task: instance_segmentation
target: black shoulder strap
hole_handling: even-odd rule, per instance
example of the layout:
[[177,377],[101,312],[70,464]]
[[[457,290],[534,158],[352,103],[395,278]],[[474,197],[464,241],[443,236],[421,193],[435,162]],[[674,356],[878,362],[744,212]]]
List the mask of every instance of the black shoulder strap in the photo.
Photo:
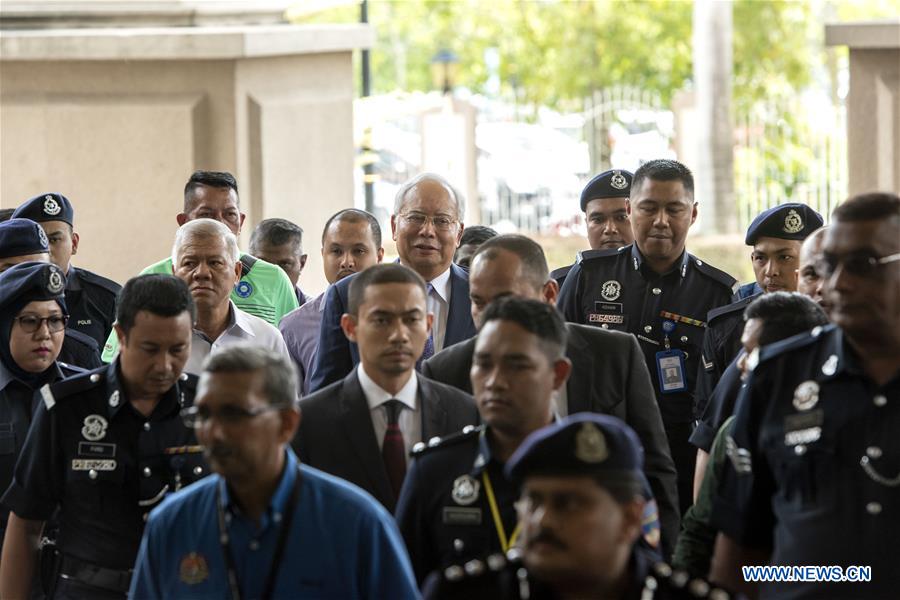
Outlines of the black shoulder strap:
[[258,260],[257,258],[252,256],[253,255],[245,254],[240,258],[241,267],[242,269],[241,278],[245,277],[251,270]]

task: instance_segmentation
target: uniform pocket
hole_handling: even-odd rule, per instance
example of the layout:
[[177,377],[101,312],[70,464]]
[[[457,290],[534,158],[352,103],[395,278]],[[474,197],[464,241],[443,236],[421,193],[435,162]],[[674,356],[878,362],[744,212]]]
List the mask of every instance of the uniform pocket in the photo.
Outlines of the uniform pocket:
[[11,423],[0,423],[0,456],[15,453],[15,424],[10,422]]

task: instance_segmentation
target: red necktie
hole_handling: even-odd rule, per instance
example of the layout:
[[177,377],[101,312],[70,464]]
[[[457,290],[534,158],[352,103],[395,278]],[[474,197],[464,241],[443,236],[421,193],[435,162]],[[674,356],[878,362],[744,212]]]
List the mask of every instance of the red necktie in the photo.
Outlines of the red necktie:
[[406,473],[405,446],[399,424],[399,416],[403,406],[399,400],[391,399],[384,403],[387,417],[387,426],[382,447],[382,454],[391,486],[394,492],[394,498],[398,497]]

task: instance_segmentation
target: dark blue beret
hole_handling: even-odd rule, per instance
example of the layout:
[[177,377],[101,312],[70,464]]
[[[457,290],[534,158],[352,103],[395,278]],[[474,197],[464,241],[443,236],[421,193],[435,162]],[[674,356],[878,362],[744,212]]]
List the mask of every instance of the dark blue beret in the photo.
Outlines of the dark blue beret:
[[633,178],[633,174],[628,171],[622,170],[608,170],[596,176],[586,185],[581,194],[580,200],[581,210],[585,211],[588,202],[595,199],[629,197]]
[[25,262],[14,265],[0,274],[0,313],[12,306],[21,306],[31,301],[56,300],[66,313],[65,296],[66,279],[61,269],[52,263]]
[[49,252],[49,246],[48,239],[42,227],[37,223],[31,220],[23,218],[14,218],[0,223],[0,258],[8,258]]
[[18,217],[30,219],[36,222],[57,221],[63,221],[73,226],[74,212],[71,202],[64,196],[58,193],[45,193],[31,198],[18,207],[13,214],[14,218]]
[[588,476],[612,482],[635,482],[643,485],[643,449],[635,432],[621,420],[611,416],[589,413],[579,413],[532,433],[518,448],[506,465],[506,475],[511,481],[519,482],[529,475],[536,474],[551,475]]
[[754,245],[759,237],[770,237],[791,240],[803,240],[816,230],[823,226],[824,221],[820,214],[804,203],[785,203],[769,209],[759,214],[748,227],[745,240],[746,245]]

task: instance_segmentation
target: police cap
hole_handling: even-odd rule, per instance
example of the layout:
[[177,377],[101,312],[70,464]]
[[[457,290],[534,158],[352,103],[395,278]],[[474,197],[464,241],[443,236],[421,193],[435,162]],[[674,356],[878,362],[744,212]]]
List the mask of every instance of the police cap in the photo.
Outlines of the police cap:
[[633,178],[633,174],[624,170],[608,170],[596,176],[586,185],[581,194],[580,200],[581,210],[585,211],[588,202],[595,199],[628,197],[630,194],[631,185]]
[[580,412],[530,434],[510,459],[506,467],[506,476],[517,484],[530,475],[590,476],[602,483],[634,483],[640,488],[644,485],[642,447],[636,433],[622,421],[612,416]]
[[768,237],[791,240],[803,240],[813,232],[823,226],[824,222],[820,214],[804,203],[785,203],[769,209],[759,214],[750,225],[746,233],[745,244],[753,246],[760,237]]
[[0,224],[0,258],[6,258],[45,253],[49,253],[48,239],[42,227],[35,222],[26,218],[13,218]]
[[50,221],[63,221],[72,226],[74,219],[74,211],[71,203],[66,197],[59,193],[44,193],[29,199],[17,208],[13,214],[13,218],[20,217],[30,219],[38,223]]
[[58,302],[63,311],[67,312],[64,296],[66,279],[61,269],[52,263],[25,262],[14,265],[7,270],[0,274],[0,313],[14,314],[19,309],[29,302],[34,301],[54,300]]

